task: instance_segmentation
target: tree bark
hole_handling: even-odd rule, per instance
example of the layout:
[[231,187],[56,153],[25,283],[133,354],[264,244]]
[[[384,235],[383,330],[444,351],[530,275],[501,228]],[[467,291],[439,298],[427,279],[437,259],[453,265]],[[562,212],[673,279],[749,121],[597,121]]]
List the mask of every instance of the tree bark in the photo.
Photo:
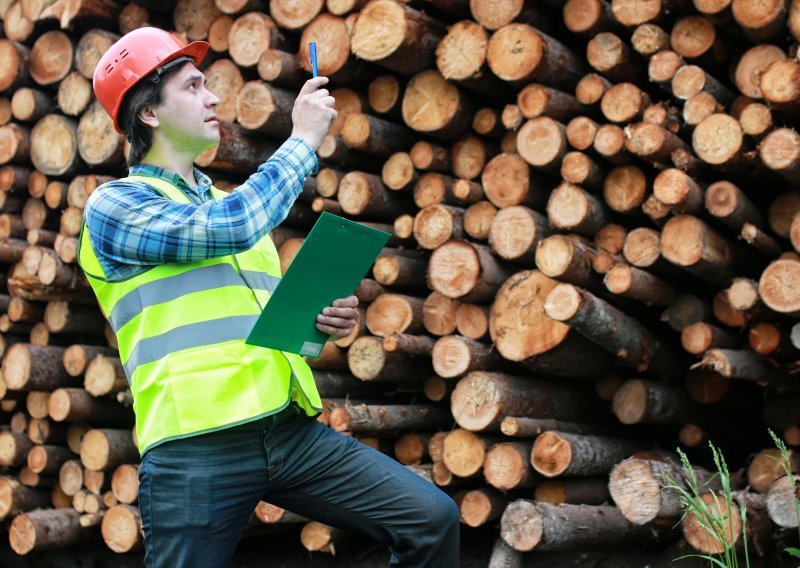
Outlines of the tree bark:
[[533,27],[524,23],[510,23],[498,29],[490,39],[487,52],[487,59],[492,72],[502,79],[515,85],[524,85],[533,81],[569,90],[573,88],[585,73],[586,68],[582,61],[564,45]]
[[399,433],[418,430],[433,430],[446,427],[450,421],[448,416],[437,407],[432,405],[370,405],[363,404],[355,406],[343,406],[335,408],[331,413],[330,426],[337,431],[347,431],[356,434],[379,434],[383,436],[395,436]]
[[656,530],[652,527],[639,527],[626,520],[616,507],[581,505],[558,505],[542,504],[524,500],[518,500],[511,503],[503,514],[501,526],[501,535],[507,544],[518,551],[527,551],[534,550],[545,552],[570,551],[632,545],[638,547],[656,544],[669,538],[667,531]]
[[139,459],[139,452],[133,441],[130,429],[115,430],[109,429],[91,429],[84,437],[81,444],[81,461],[89,471],[112,471],[120,465],[127,463],[136,463]]
[[352,32],[351,49],[353,54],[361,59],[378,63],[383,67],[405,76],[412,76],[426,69],[434,67],[436,47],[444,36],[443,25],[423,13],[401,4],[397,4],[388,0],[376,0],[368,4],[361,10]]
[[599,408],[594,399],[581,391],[562,386],[553,385],[547,382],[499,373],[477,371],[469,374],[460,380],[451,397],[451,411],[458,424],[463,428],[473,431],[498,431],[504,418],[508,416],[526,416],[530,417],[566,420],[589,420],[592,416],[599,417]]
[[10,546],[18,555],[25,555],[36,550],[64,547],[92,540],[98,535],[95,527],[82,527],[80,521],[80,514],[72,509],[44,509],[25,513],[14,518],[10,530]]
[[383,346],[383,342],[380,338],[365,336],[357,339],[347,352],[347,363],[352,374],[363,381],[372,381],[384,383],[411,384],[422,382],[431,371],[429,359],[402,352],[387,352]]

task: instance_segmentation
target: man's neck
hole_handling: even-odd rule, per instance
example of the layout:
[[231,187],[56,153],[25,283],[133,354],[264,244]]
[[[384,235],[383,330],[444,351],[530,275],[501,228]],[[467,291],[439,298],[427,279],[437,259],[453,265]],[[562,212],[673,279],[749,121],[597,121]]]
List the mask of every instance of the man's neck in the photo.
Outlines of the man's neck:
[[193,162],[194,158],[182,153],[154,144],[143,158],[142,163],[162,168],[178,174],[182,176],[190,186],[194,187],[198,185],[198,181],[195,179]]

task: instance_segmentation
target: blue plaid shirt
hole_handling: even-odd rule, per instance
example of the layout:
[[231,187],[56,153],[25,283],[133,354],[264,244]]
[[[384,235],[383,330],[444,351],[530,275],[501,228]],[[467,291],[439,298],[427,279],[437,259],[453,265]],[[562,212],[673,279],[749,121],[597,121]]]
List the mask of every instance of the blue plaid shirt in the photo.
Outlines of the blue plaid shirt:
[[108,279],[119,280],[131,277],[154,265],[173,262],[188,262],[238,253],[247,250],[285,219],[308,175],[316,172],[318,164],[315,152],[304,140],[294,137],[288,139],[247,181],[223,199],[213,200],[211,196],[211,180],[195,167],[194,174],[199,186],[191,187],[181,175],[150,165],[137,165],[130,168],[130,175],[145,176],[164,179],[177,186],[192,200],[193,204],[181,204],[166,198],[150,187],[138,182],[114,181],[104,184],[92,193],[86,204],[84,214],[89,238]]

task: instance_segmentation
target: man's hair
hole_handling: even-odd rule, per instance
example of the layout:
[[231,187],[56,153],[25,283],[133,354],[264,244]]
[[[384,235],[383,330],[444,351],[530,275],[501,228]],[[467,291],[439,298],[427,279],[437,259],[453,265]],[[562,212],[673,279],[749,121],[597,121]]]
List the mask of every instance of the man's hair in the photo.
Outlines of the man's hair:
[[130,144],[130,150],[127,164],[129,168],[141,162],[144,156],[151,148],[153,141],[152,129],[138,119],[139,113],[147,107],[160,105],[163,101],[163,91],[164,81],[172,74],[179,70],[183,65],[173,65],[162,70],[156,75],[150,75],[157,77],[155,82],[149,77],[141,80],[126,93],[120,108],[119,121]]

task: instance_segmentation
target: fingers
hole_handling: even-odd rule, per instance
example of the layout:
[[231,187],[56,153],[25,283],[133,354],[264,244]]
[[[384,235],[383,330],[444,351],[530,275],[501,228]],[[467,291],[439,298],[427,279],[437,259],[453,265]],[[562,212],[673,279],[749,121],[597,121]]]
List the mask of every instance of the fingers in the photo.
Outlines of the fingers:
[[317,324],[317,329],[329,335],[341,338],[342,337],[346,337],[352,330],[352,326],[349,328],[338,328],[326,325],[321,324]]
[[356,295],[352,295],[345,298],[335,300],[331,305],[335,308],[354,308],[358,306],[358,299]]
[[320,76],[318,77],[312,78],[305,82],[299,93],[301,95],[305,95],[313,93],[317,88],[328,83],[329,79],[326,77]]

